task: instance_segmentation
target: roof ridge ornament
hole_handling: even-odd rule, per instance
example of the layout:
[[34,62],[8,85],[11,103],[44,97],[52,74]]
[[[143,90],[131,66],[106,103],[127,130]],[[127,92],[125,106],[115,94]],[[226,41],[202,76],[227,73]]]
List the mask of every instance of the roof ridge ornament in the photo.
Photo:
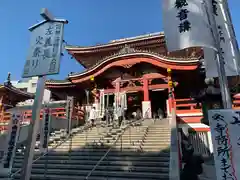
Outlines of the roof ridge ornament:
[[126,43],[123,48],[119,51],[119,54],[127,54],[136,52],[136,50],[128,45]]
[[7,81],[6,79],[6,84],[4,85],[9,85],[7,86],[12,85],[11,80],[11,74],[12,73],[8,72]]

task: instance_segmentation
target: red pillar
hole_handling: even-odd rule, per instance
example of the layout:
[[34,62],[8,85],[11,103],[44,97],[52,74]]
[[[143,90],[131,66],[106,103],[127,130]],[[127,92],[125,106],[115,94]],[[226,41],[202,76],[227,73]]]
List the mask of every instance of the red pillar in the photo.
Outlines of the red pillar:
[[144,101],[149,101],[149,92],[148,79],[145,79],[144,77],[143,82],[143,87],[144,97]]
[[144,100],[142,102],[142,110],[143,118],[152,118],[151,103],[149,97],[149,92],[148,79],[144,78],[143,79],[143,86]]

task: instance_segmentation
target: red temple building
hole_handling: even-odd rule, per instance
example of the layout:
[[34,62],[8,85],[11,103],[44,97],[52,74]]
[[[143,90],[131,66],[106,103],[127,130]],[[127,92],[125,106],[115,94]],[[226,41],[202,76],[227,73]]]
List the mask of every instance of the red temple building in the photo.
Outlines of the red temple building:
[[33,99],[34,97],[34,95],[30,93],[25,92],[18,89],[13,86],[12,85],[10,81],[10,75],[9,73],[7,82],[6,82],[2,85],[0,85],[0,132],[6,130],[11,116],[9,112],[6,112],[7,110],[16,106],[17,104],[18,103],[29,99]]
[[[199,127],[195,124],[193,127],[200,130],[209,131],[208,126],[201,125],[200,120],[202,116],[201,107],[197,107],[195,102],[189,97],[193,94],[204,88],[204,82],[205,76],[201,69],[202,65],[201,61],[202,57],[202,50],[198,48],[194,48],[172,53],[167,52],[166,45],[163,33],[156,33],[146,35],[112,41],[106,44],[85,47],[81,46],[67,46],[66,49],[72,57],[76,59],[85,69],[85,71],[75,73],[71,72],[65,80],[51,80],[47,81],[46,85],[52,93],[55,100],[66,99],[66,96],[74,96],[76,101],[83,106],[87,105],[88,103],[96,105],[101,115],[106,106],[112,106],[121,100],[122,94],[126,95],[125,96],[128,114],[140,108],[143,118],[151,118],[155,116],[160,108],[169,117],[172,106],[176,103],[177,112],[180,118],[180,123],[197,123]],[[169,94],[170,92],[169,77],[174,85],[173,99]],[[90,100],[86,94],[86,90],[90,92]],[[171,70],[171,75],[169,76],[168,70]]]
[[[212,147],[211,136],[209,127],[201,122],[203,115],[201,104],[197,103],[193,97],[205,88],[205,76],[204,67],[202,62],[203,56],[202,48],[193,48],[171,53],[167,51],[166,45],[163,33],[155,33],[146,35],[112,41],[108,42],[110,43],[86,47],[80,46],[67,46],[65,50],[86,69],[82,72],[71,72],[65,80],[47,80],[46,87],[52,92],[52,100],[66,100],[68,96],[74,96],[74,101],[73,118],[83,122],[86,110],[90,106],[94,105],[98,111],[99,118],[103,118],[106,114],[105,109],[122,105],[127,109],[127,117],[131,118],[132,113],[140,110],[143,118],[155,118],[158,113],[159,109],[163,111],[166,117],[171,116],[171,112],[172,108],[176,109],[178,128],[186,127],[191,131],[197,131],[212,153]],[[2,104],[7,104],[13,106],[18,102],[33,98],[32,94],[23,92],[15,88],[10,83],[6,83],[0,87],[1,115],[0,128],[5,128],[7,123],[10,119],[10,113],[6,112],[7,107]],[[67,120],[66,115],[66,107],[59,106],[52,109],[50,114],[62,120]],[[240,94],[233,96],[233,109],[240,109]],[[31,121],[31,109],[24,111],[24,121]],[[193,134],[193,143],[198,149],[198,144]]]

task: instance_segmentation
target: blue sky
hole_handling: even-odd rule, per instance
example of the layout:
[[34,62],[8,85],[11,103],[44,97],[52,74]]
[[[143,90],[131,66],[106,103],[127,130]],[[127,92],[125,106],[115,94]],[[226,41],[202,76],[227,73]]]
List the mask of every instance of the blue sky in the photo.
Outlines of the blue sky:
[[[0,11],[0,19],[1,23],[0,28],[1,41],[0,46],[1,59],[0,82],[1,83],[6,79],[8,71],[12,73],[12,79],[17,80],[21,78],[21,76],[28,48],[30,36],[28,29],[28,27],[42,19],[39,14],[42,7],[46,7],[56,18],[64,18],[69,20],[69,24],[65,26],[65,35],[64,39],[68,42],[68,44],[85,46],[100,43],[105,43],[111,40],[126,37],[130,37],[148,33],[162,31],[161,4],[161,0],[68,0],[20,0],[1,0]],[[82,70],[81,66],[65,52],[64,58],[62,58],[60,74],[50,78],[60,79],[64,79],[69,72],[78,72]],[[240,23],[238,19],[240,14],[239,10],[240,6],[240,0],[228,0],[231,11],[233,22],[238,40],[240,40]]]

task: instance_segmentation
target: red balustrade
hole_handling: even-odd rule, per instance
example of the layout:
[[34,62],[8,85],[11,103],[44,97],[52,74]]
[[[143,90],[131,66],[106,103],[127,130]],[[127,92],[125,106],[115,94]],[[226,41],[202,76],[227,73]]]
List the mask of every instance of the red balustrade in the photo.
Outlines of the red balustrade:
[[[10,120],[11,116],[11,113],[9,112],[5,112],[0,115],[0,132],[6,130],[7,130],[7,125]],[[66,119],[66,112],[65,108],[61,107],[57,108],[52,108],[50,113],[51,113],[52,116],[63,119]],[[74,108],[72,115],[72,119],[74,120],[78,119],[79,120],[83,120],[84,118],[84,110],[78,109],[79,108]],[[32,111],[31,110],[27,110],[23,112],[23,123],[27,123],[31,121],[32,113]],[[42,120],[43,116],[43,108],[40,113],[40,120]]]

